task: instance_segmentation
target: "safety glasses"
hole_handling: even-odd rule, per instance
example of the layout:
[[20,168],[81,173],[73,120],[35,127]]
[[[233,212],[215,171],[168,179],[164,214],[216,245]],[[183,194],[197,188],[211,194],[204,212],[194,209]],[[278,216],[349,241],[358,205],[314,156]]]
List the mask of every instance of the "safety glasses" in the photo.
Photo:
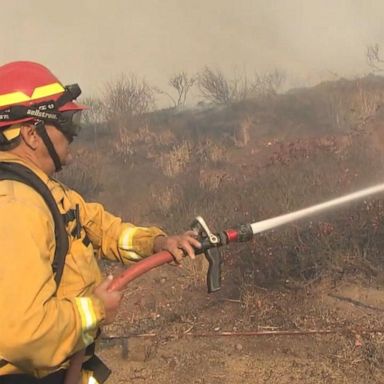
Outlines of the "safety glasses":
[[53,123],[66,137],[71,143],[79,133],[81,129],[81,111],[65,111],[60,113],[57,121],[53,122]]

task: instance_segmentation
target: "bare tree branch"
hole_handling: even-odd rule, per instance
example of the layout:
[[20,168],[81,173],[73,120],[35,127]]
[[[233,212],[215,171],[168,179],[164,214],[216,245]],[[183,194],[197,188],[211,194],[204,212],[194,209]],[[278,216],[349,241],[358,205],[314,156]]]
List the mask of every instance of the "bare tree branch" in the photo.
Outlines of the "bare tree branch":
[[139,81],[136,76],[132,75],[128,77],[122,74],[121,77],[116,81],[107,84],[105,88],[104,101],[107,117],[116,117],[120,118],[124,117],[127,118],[140,116],[154,108],[154,100],[153,89],[143,80]]
[[186,72],[181,72],[172,76],[169,80],[169,85],[176,89],[178,96],[177,101],[175,101],[175,106],[184,106],[186,102],[187,96],[191,88],[194,84],[196,80],[196,77],[189,77]]
[[230,84],[221,71],[217,70],[215,71],[209,68],[210,67],[205,67],[198,77],[198,86],[201,93],[204,98],[211,102],[215,104],[228,104],[233,101],[233,97],[234,89]]
[[376,42],[376,44],[368,46],[366,52],[366,56],[368,64],[368,65],[376,71],[383,71],[384,69],[384,61],[381,57],[380,52],[380,48],[378,44]]
[[254,80],[250,80],[246,74],[238,75],[231,79],[227,79],[221,71],[217,70],[213,70],[206,66],[198,75],[198,85],[201,95],[207,100],[215,104],[222,105],[240,101],[251,97],[268,96],[276,94],[278,89],[280,88],[285,79],[285,75],[282,71],[275,70],[262,75],[256,73]]

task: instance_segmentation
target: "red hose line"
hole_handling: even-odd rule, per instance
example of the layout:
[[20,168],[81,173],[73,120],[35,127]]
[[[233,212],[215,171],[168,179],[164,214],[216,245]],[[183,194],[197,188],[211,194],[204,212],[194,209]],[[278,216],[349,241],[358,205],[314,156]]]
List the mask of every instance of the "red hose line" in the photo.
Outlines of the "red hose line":
[[[115,291],[119,291],[124,289],[128,283],[132,281],[143,274],[156,267],[170,262],[173,260],[173,256],[168,252],[164,251],[152,255],[138,262],[134,265],[128,268],[118,276],[114,278],[110,286],[110,290]],[[72,356],[68,370],[65,379],[65,384],[76,384],[80,379],[81,366],[85,355],[85,350],[81,350]]]
[[119,275],[114,278],[110,286],[110,290],[115,291],[119,291],[124,289],[128,283],[132,281],[143,274],[154,268],[159,266],[170,262],[174,260],[172,254],[166,251],[163,251],[152,255],[138,262],[132,266],[128,268],[123,272]]

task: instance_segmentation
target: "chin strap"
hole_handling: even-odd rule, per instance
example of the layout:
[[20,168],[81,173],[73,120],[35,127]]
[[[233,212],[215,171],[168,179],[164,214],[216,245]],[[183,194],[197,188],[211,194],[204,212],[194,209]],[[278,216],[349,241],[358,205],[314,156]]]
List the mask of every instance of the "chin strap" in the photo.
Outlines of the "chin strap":
[[37,132],[42,139],[47,149],[50,156],[54,163],[56,172],[59,172],[62,168],[61,162],[52,142],[47,133],[44,122],[40,120],[38,120],[35,124]]

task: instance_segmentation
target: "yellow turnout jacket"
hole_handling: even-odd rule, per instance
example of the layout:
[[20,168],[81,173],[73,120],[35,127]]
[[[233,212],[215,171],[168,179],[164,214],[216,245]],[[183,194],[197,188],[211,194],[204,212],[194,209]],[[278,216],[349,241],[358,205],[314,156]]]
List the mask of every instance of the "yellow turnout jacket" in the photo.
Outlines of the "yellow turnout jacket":
[[75,233],[76,220],[69,221],[66,227],[69,238],[69,248],[61,281],[57,291],[52,269],[52,264],[55,248],[54,222],[50,210],[39,193],[23,183],[9,180],[0,180],[0,382],[2,375],[22,372],[41,377],[66,366],[71,355],[93,343],[100,324],[105,316],[102,302],[93,295],[94,288],[101,282],[102,278],[98,265],[95,250],[108,259],[124,261],[137,260],[152,254],[154,238],[165,233],[157,227],[136,227],[105,211],[102,205],[95,203],[88,203],[77,193],[51,178],[37,168],[14,155],[0,151],[0,161],[15,162],[27,166],[44,181],[52,193],[61,213],[65,214],[79,206],[81,227],[80,236]]

